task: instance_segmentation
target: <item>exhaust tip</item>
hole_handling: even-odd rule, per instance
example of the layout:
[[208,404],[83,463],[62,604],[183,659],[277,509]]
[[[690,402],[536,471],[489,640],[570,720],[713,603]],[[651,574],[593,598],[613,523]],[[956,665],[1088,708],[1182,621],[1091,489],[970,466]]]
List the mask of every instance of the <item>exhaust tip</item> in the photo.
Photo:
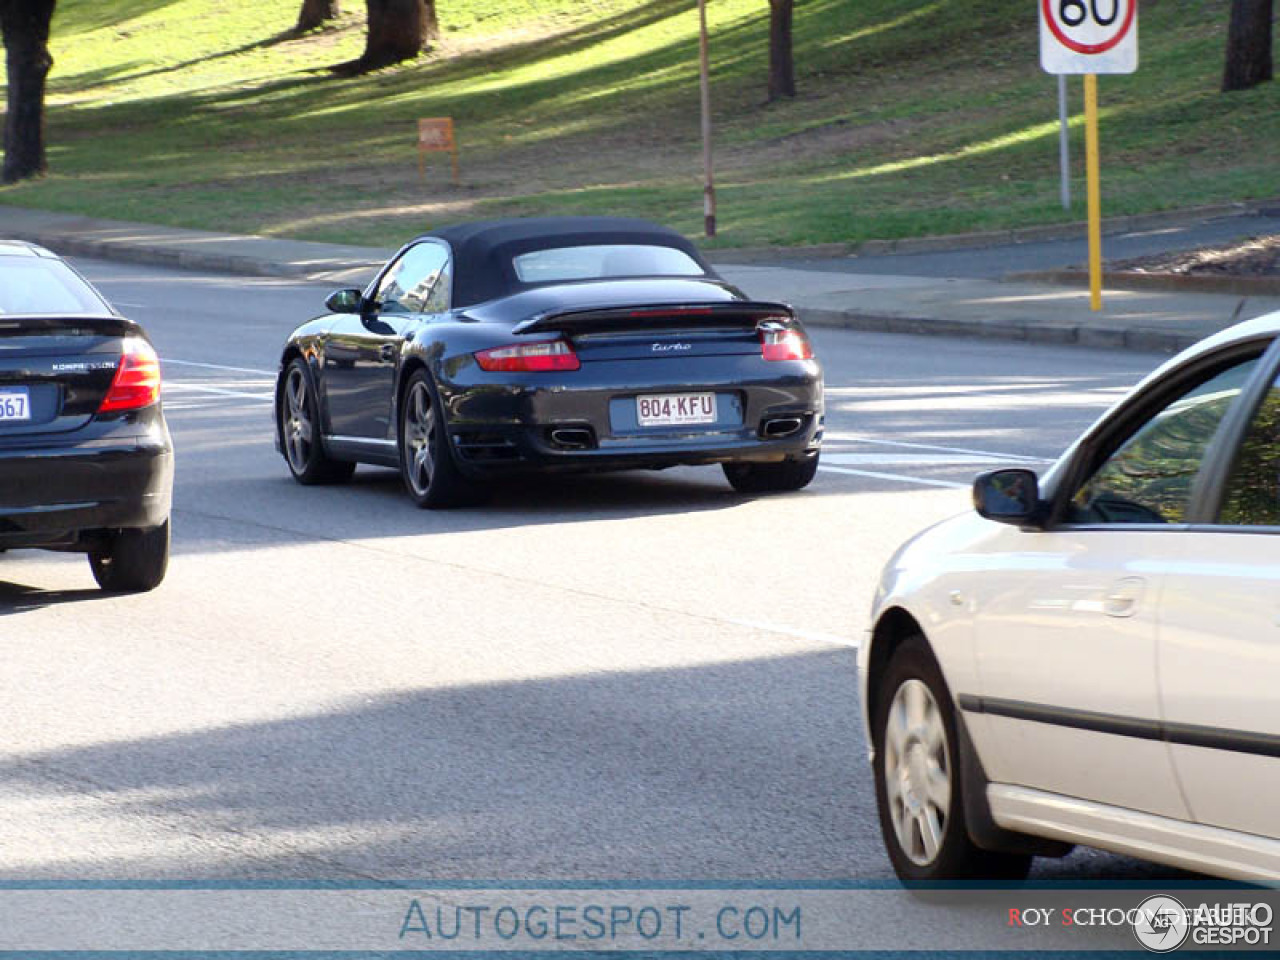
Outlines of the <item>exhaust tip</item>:
[[549,434],[551,442],[562,449],[575,450],[592,449],[595,445],[595,439],[592,431],[587,428],[553,428]]
[[763,423],[761,430],[762,437],[774,439],[782,438],[793,434],[800,430],[803,425],[803,419],[799,417],[781,417],[767,420]]

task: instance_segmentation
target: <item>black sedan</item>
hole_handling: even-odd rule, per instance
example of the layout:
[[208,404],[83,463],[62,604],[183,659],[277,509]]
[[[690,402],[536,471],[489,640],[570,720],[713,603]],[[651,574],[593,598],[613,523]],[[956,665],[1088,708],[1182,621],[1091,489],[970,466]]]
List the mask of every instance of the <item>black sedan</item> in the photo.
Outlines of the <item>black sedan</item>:
[[173,452],[160,401],[161,378],[158,358],[140,325],[118,315],[88,282],[50,251],[29,244],[0,240],[0,551],[30,547],[87,553],[94,576],[102,588],[113,591],[148,591],[164,580],[169,555]]
[[754,492],[796,490],[809,484],[817,468],[823,425],[823,380],[808,338],[791,307],[751,300],[718,277],[692,244],[678,233],[643,221],[606,218],[545,218],[470,223],[439,229],[409,242],[384,266],[366,289],[338,289],[325,302],[330,312],[294,330],[282,353],[276,400],[277,444],[297,481],[308,484],[347,480],[358,462],[396,467],[419,507],[447,507],[477,501],[490,479],[526,470],[610,470],[720,464],[735,489]]

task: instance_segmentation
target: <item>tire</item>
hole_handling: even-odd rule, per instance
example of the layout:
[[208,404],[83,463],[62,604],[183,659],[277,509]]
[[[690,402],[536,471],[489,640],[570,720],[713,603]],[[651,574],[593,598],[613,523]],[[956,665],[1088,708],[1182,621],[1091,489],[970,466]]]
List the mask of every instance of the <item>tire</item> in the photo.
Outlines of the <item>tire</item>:
[[1025,878],[1033,858],[1027,855],[989,852],[974,845],[966,830],[956,719],[950,696],[937,663],[922,635],[907,638],[893,655],[877,686],[877,702],[873,725],[875,789],[883,842],[898,878],[906,885],[970,879],[1014,881]]
[[168,518],[161,526],[149,529],[125,529],[113,535],[105,548],[90,552],[89,561],[94,578],[102,589],[109,592],[143,592],[152,590],[162,582],[166,574],[170,549],[170,524]]
[[727,480],[736,491],[746,493],[789,492],[804,488],[814,479],[819,463],[819,453],[815,452],[799,459],[770,463],[740,462],[724,463],[722,467]]
[[399,411],[398,440],[401,475],[407,492],[419,508],[444,509],[475,504],[484,498],[484,489],[470,482],[460,472],[455,462],[442,415],[438,396],[427,370],[417,369],[410,377],[406,385]]
[[301,358],[294,358],[286,370],[283,388],[277,411],[277,428],[286,461],[295,480],[304,486],[343,482],[350,479],[356,467],[354,462],[330,459],[325,453],[321,439],[318,400],[307,365]]

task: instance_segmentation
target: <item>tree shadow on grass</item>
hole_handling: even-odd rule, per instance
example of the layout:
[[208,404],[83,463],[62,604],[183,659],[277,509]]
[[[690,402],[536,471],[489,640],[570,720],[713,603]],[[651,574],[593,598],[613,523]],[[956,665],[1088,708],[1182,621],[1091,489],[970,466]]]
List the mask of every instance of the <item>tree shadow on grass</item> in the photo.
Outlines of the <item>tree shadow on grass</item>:
[[60,3],[56,8],[52,25],[52,32],[55,38],[62,38],[109,27],[124,28],[131,21],[180,2],[180,0],[111,0],[110,3],[96,2]]

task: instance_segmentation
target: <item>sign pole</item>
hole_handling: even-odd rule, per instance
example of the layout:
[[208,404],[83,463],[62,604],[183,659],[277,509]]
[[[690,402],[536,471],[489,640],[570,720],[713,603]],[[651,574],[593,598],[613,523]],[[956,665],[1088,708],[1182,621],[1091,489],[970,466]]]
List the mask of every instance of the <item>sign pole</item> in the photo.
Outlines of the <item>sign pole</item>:
[[1070,164],[1069,126],[1066,76],[1060,72],[1057,76],[1059,101],[1060,141],[1061,195],[1061,203],[1064,210],[1069,210],[1071,205]]
[[1091,310],[1095,312],[1102,310],[1101,278],[1102,280],[1100,175],[1098,133],[1097,98],[1097,74],[1084,74],[1084,89],[1086,132],[1086,166],[1087,172],[1090,302]]
[[1046,72],[1058,74],[1080,74],[1084,76],[1090,301],[1091,311],[1102,310],[1101,204],[1100,191],[1097,87],[1097,74],[1130,74],[1138,67],[1138,0],[1061,0],[1040,0],[1040,64]]
[[704,174],[704,214],[705,236],[712,237],[716,236],[716,205],[714,185],[711,132],[711,116],[709,74],[709,49],[706,12],[706,0],[699,0],[698,5],[700,20],[700,82],[701,104],[701,128],[703,144]]

